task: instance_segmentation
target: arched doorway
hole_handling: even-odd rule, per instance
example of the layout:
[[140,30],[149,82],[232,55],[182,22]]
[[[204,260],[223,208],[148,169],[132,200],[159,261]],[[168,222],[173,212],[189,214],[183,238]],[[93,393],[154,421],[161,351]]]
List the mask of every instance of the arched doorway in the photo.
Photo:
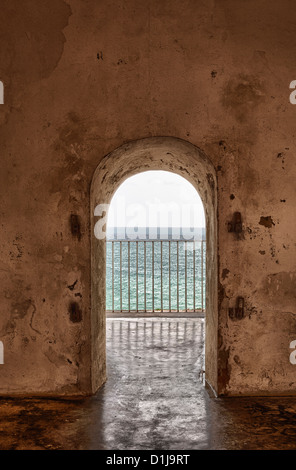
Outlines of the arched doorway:
[[217,390],[217,361],[218,299],[217,278],[218,272],[217,249],[217,193],[216,174],[212,163],[200,149],[188,142],[173,137],[153,137],[139,140],[123,145],[103,158],[95,171],[91,188],[91,218],[92,258],[91,269],[92,291],[91,330],[91,346],[92,350],[91,369],[92,391],[94,392],[106,381],[106,310],[105,306],[106,292],[106,254],[105,239],[101,234],[101,228],[105,223],[109,204],[114,193],[120,185],[129,177],[143,171],[152,170],[162,170],[174,172],[182,176],[192,184],[201,197],[205,209],[207,246],[206,261],[207,290],[206,301],[206,316],[205,375],[206,381],[212,389]]
[[106,309],[107,317],[172,317],[203,317],[205,310],[205,266],[206,242],[204,208],[199,194],[188,180],[176,173],[160,170],[148,170],[129,177],[115,191],[108,210],[106,246]]

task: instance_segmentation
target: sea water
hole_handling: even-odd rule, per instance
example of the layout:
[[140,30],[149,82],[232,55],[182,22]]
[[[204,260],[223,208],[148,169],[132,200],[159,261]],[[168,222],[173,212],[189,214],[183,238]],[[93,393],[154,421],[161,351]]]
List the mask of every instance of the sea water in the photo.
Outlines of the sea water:
[[106,309],[110,311],[145,311],[194,310],[205,309],[205,257],[206,247],[205,240],[194,241],[180,240],[141,240],[129,241],[125,239],[119,240],[113,239],[106,242]]

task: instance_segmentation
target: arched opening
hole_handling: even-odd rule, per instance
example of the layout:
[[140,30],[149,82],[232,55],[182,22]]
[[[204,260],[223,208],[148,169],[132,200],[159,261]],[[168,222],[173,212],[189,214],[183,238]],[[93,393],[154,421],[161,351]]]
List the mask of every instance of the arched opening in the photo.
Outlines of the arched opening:
[[91,190],[91,216],[92,262],[91,270],[92,286],[91,341],[92,352],[91,369],[92,392],[94,392],[106,381],[106,238],[102,233],[102,229],[106,223],[109,205],[115,192],[128,177],[147,170],[162,170],[172,172],[182,176],[190,182],[201,197],[205,210],[207,247],[206,256],[206,309],[207,313],[205,325],[206,334],[205,357],[205,379],[213,390],[217,391],[217,358],[218,302],[217,279],[218,268],[217,257],[217,190],[215,168],[203,152],[192,144],[176,138],[166,137],[157,137],[144,139],[126,144],[115,150],[102,159],[96,170],[93,178]]
[[106,309],[107,317],[128,317],[133,318],[141,316],[148,317],[203,317],[205,312],[206,274],[205,258],[206,254],[206,238],[204,208],[199,194],[189,181],[176,173],[160,170],[148,170],[127,178],[119,187],[113,195],[108,212],[106,244]]

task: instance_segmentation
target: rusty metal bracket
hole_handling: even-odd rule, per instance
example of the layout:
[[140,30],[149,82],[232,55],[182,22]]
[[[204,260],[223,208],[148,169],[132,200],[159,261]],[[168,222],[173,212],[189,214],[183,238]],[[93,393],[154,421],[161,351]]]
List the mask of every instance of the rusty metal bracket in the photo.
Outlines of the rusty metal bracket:
[[232,307],[228,309],[229,317],[232,319],[236,319],[240,320],[240,319],[244,318],[244,298],[240,296],[236,298],[236,307],[234,308]]
[[234,214],[231,222],[228,222],[228,232],[241,233],[242,231],[242,222],[241,213],[239,212],[235,212]]
[[80,242],[81,236],[81,227],[80,218],[79,216],[75,214],[71,214],[70,217],[70,226],[73,237],[76,237]]

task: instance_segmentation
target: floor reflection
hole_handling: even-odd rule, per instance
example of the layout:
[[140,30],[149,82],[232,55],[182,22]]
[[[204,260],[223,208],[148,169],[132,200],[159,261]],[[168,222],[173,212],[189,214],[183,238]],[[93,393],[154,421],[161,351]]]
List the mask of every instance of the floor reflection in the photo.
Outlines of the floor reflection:
[[161,449],[195,447],[203,448],[207,446],[205,408],[203,377],[204,359],[204,319],[146,319],[107,319],[107,333],[108,381],[104,388],[105,411],[104,416],[106,427],[105,434],[108,438],[108,445],[114,448],[150,448]]
[[142,449],[153,450],[232,449],[296,449],[296,399],[285,397],[269,397],[214,398],[206,392],[202,379],[204,356],[204,319],[143,319],[107,319],[107,330],[108,381],[95,395],[86,399],[69,400],[55,399],[0,399],[0,449],[94,449],[123,450]]

